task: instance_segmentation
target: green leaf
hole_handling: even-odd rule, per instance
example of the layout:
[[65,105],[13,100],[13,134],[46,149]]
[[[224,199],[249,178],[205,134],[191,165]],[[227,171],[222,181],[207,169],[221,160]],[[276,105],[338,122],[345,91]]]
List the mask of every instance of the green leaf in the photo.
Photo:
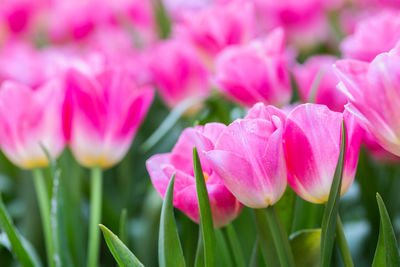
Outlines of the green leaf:
[[216,251],[218,256],[216,259],[216,265],[219,266],[234,266],[232,259],[233,259],[230,249],[225,239],[223,234],[220,229],[216,229],[215,231],[216,243]]
[[199,232],[197,245],[196,252],[195,260],[194,265],[196,267],[204,267],[204,250],[202,232],[201,227],[199,227]]
[[100,226],[109,249],[112,254],[120,267],[142,267],[144,266],[127,247],[123,244],[119,238],[106,227],[105,226],[100,224],[99,226]]
[[65,225],[65,202],[64,198],[63,189],[60,185],[61,175],[60,169],[58,169],[56,161],[52,158],[45,147],[41,145],[42,149],[46,155],[49,162],[50,176],[51,174],[53,188],[52,189],[52,196],[50,204],[50,213],[51,228],[54,248],[53,255],[54,262],[56,267],[61,266],[73,266],[72,260],[67,242],[67,237]]
[[159,248],[158,246],[159,265],[162,267],[181,267],[185,266],[185,262],[181,245],[174,216],[173,205],[173,193],[175,177],[175,173],[170,180],[165,196],[161,212],[159,236]]
[[331,257],[334,244],[336,228],[337,219],[339,208],[339,203],[342,180],[345,149],[346,143],[346,131],[344,121],[342,121],[342,125],[341,144],[340,153],[334,176],[331,187],[328,201],[325,209],[323,218],[322,222],[321,245],[321,255],[320,262],[322,267],[326,267],[330,265]]
[[307,230],[302,230],[297,232],[290,236],[290,243],[292,250],[296,267],[317,267],[319,263],[320,257],[320,249],[321,233],[321,229],[311,229]]
[[215,239],[214,228],[211,211],[209,199],[204,177],[200,161],[196,148],[193,149],[194,171],[196,182],[196,189],[198,198],[200,214],[200,224],[202,232],[203,241],[204,249],[204,261],[206,267],[211,267],[215,266]]
[[272,267],[276,266],[280,266],[278,255],[274,244],[273,239],[268,223],[265,211],[264,209],[254,209],[256,223],[258,234],[259,242],[262,254],[265,262],[267,266],[271,266]]
[[376,196],[378,204],[380,216],[380,227],[378,243],[375,254],[372,266],[374,267],[383,266],[400,266],[400,257],[399,250],[396,239],[394,231],[391,223],[389,215],[387,211],[384,202],[378,192]]
[[233,256],[234,262],[235,260],[235,265],[239,267],[244,267],[245,263],[242,250],[234,228],[232,224],[228,224],[223,230],[225,234],[226,238],[229,242],[228,243]]
[[18,231],[13,224],[12,220],[7,211],[2,200],[1,194],[0,197],[0,225],[3,230],[7,235],[9,242],[11,245],[12,251],[19,262],[22,266],[27,267],[37,267],[42,266],[37,257],[24,239],[20,235]]

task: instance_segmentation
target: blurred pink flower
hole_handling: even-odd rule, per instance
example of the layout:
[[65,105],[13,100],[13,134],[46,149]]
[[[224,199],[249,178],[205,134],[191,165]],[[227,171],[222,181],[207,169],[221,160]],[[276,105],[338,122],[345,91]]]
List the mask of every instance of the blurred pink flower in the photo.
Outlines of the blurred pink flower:
[[295,192],[305,200],[315,203],[323,203],[328,200],[330,189],[340,152],[342,119],[344,119],[346,127],[346,139],[345,158],[341,194],[344,194],[349,188],[353,182],[356,170],[360,145],[363,132],[359,127],[354,116],[346,111],[343,114],[329,110],[326,106],[314,104],[304,104],[295,108],[287,117],[286,126],[284,136],[284,143],[286,158],[288,169],[288,183]]
[[396,164],[400,162],[400,157],[393,154],[384,149],[382,146],[380,146],[373,135],[367,131],[365,131],[364,135],[363,142],[370,153],[371,154],[372,158],[381,163],[392,164]]
[[175,35],[180,38],[184,38],[192,42],[199,50],[205,56],[206,60],[210,60],[225,48],[231,45],[240,44],[247,42],[254,36],[255,16],[253,6],[250,2],[242,1],[233,1],[233,3],[214,5],[196,12],[190,12],[186,13],[177,25],[175,29]]
[[219,137],[226,126],[219,123],[210,123],[203,126],[198,126],[194,128],[188,128],[184,130],[171,153],[160,154],[152,156],[146,163],[147,168],[154,186],[163,198],[164,196],[170,179],[175,172],[174,205],[194,221],[199,222],[199,212],[193,166],[193,147],[197,146],[209,196],[212,214],[215,227],[221,227],[228,224],[237,217],[241,210],[241,205],[237,199],[230,193],[219,176],[211,166],[204,153],[213,149],[215,142]]
[[197,97],[200,101],[208,96],[210,92],[208,78],[208,72],[192,44],[179,40],[169,40],[158,44],[155,48],[149,51],[149,69],[153,80],[166,104],[171,108],[175,106],[185,99]]
[[281,197],[286,189],[287,181],[287,173],[282,142],[282,137],[284,126],[284,122],[279,118],[283,113],[273,108],[267,108],[264,110],[260,110],[261,106],[256,106],[257,111],[248,117],[257,116],[261,118],[253,119],[239,119],[230,124],[222,133],[218,139],[214,149],[206,152],[206,156],[212,167],[221,177],[227,187],[243,204],[252,208],[263,208],[275,204]]
[[6,156],[15,164],[22,168],[29,169],[48,165],[48,160],[41,146],[42,145],[46,148],[51,156],[55,158],[63,151],[65,144],[61,119],[62,111],[62,107],[65,95],[61,84],[56,80],[52,80],[34,90],[24,85],[6,80],[2,85],[0,91],[0,141],[1,147]]
[[45,26],[47,29],[49,37],[52,42],[64,42],[73,40],[76,41],[84,39],[91,34],[92,34],[98,24],[103,23],[110,18],[110,11],[106,4],[106,1],[102,1],[90,0],[86,1],[76,0],[70,0],[66,1],[62,0],[51,1],[50,7],[45,15]]
[[67,97],[63,115],[65,133],[69,143],[72,152],[79,163],[87,167],[99,166],[103,168],[107,168],[112,166],[120,161],[124,157],[130,146],[137,130],[145,116],[153,98],[153,90],[147,87],[143,88],[138,88],[132,79],[125,72],[116,70],[107,70],[97,75],[86,75],[72,68],[66,75]]
[[47,1],[45,0],[2,0],[0,5],[0,24],[3,23],[8,27],[6,27],[12,34],[18,34],[23,33],[29,31],[34,27],[37,22],[37,18],[41,10],[45,5]]
[[245,106],[251,106],[258,102],[280,106],[282,106],[289,103],[291,96],[291,89],[289,76],[287,68],[287,59],[284,47],[284,34],[282,29],[275,29],[268,37],[263,40],[256,40],[244,46],[233,46],[224,50],[216,60],[216,66],[215,77],[218,87],[224,94]]
[[[344,106],[347,102],[346,96],[336,87],[339,81],[333,69],[333,65],[337,59],[336,57],[327,55],[317,55],[312,57],[311,57],[302,65],[298,64],[293,67],[292,71],[299,89],[300,96],[303,102],[309,102],[312,94],[314,94],[315,103],[327,105],[332,111],[343,112]],[[315,89],[315,93],[311,91]]]
[[400,106],[400,42],[394,49],[387,53],[380,54],[370,63],[354,60],[341,60],[336,63],[337,72],[341,81],[339,87],[347,94],[350,104],[345,107],[360,119],[362,125],[368,132],[372,133],[381,146],[395,155],[400,156],[400,120],[398,115],[398,111]]
[[36,87],[43,83],[46,79],[41,62],[40,53],[31,45],[29,43],[17,41],[7,41],[4,45],[0,50],[0,83],[5,80],[12,80],[25,85],[29,87]]
[[400,39],[400,11],[394,10],[386,10],[367,16],[357,23],[354,33],[343,40],[340,47],[344,57],[367,61],[372,61],[379,53],[387,52],[393,48]]
[[284,28],[289,42],[301,47],[305,47],[314,45],[319,42],[324,41],[328,38],[330,29],[327,16],[325,11],[328,9],[340,6],[342,1],[340,0],[329,1],[313,0],[284,0],[274,1],[254,0],[259,21],[258,25],[260,32],[268,31],[277,27],[281,27]]

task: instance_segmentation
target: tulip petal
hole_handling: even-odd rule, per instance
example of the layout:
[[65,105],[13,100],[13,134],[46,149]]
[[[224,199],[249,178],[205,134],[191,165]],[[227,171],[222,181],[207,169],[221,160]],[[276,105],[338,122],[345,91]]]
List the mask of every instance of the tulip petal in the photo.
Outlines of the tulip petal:
[[213,150],[205,153],[208,160],[213,169],[220,175],[227,187],[237,199],[245,205],[254,208],[259,208],[266,207],[268,204],[263,197],[264,196],[263,192],[265,191],[264,184],[259,182],[259,178],[254,175],[252,167],[245,159],[231,152],[219,150]]

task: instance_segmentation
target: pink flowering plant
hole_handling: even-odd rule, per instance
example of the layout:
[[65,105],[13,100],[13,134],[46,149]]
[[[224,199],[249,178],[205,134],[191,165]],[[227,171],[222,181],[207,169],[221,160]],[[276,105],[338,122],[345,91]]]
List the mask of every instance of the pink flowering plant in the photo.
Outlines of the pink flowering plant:
[[400,266],[399,236],[400,230],[400,166],[400,4],[397,0],[87,0],[0,0],[0,266],[44,267],[101,266],[141,267],[146,266],[175,267],[259,267]]

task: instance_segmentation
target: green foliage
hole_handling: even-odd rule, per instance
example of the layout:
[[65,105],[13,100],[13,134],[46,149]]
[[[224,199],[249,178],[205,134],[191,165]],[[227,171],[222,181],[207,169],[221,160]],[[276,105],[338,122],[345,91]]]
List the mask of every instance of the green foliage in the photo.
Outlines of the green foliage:
[[158,253],[159,259],[159,266],[164,267],[182,267],[186,266],[180,241],[175,221],[173,209],[173,191],[174,187],[175,175],[173,175],[169,183],[165,196],[164,201],[161,212],[160,226],[159,237],[159,245]]
[[330,265],[331,261],[331,257],[334,244],[336,227],[337,218],[339,210],[339,203],[343,172],[344,158],[346,143],[346,130],[345,126],[344,121],[342,122],[341,147],[337,165],[332,183],[328,201],[325,210],[321,228],[322,228],[321,239],[321,266],[326,267]]
[[194,170],[196,181],[196,187],[199,205],[200,215],[200,225],[202,232],[202,237],[204,249],[204,261],[206,267],[211,267],[215,266],[215,239],[214,228],[209,200],[208,194],[203,173],[199,157],[196,148],[193,149]]

